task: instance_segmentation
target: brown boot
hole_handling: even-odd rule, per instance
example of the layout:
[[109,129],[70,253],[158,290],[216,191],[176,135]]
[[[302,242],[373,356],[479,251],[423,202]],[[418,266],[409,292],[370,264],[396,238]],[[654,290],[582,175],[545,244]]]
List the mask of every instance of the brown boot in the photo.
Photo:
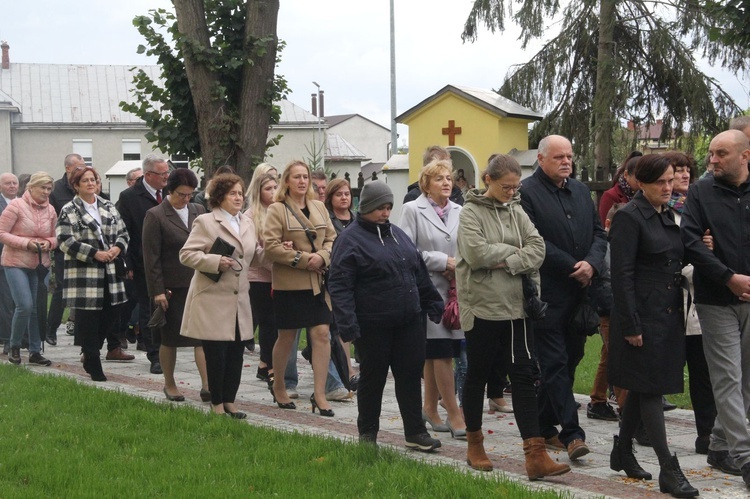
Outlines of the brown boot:
[[555,462],[548,456],[545,446],[545,439],[540,437],[523,440],[523,447],[526,459],[525,462],[527,474],[531,481],[538,480],[546,476],[556,476],[572,471],[568,465]]
[[481,471],[490,471],[493,469],[493,465],[486,454],[483,445],[484,436],[481,430],[477,431],[467,431],[466,435],[468,443],[467,456],[467,464],[474,469]]

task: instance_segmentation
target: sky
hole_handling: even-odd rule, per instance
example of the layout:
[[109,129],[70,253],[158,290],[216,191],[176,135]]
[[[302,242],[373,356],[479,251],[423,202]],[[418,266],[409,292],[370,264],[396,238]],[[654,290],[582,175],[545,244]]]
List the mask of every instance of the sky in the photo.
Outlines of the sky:
[[[317,91],[314,81],[325,91],[325,115],[357,113],[387,127],[390,123],[390,41],[389,0],[281,0],[277,33],[287,44],[277,71],[287,79],[290,89],[289,100],[309,111],[312,93]],[[397,113],[401,114],[448,84],[498,89],[510,67],[530,59],[545,40],[535,41],[525,51],[521,50],[516,26],[508,22],[504,34],[481,31],[477,42],[463,43],[460,36],[473,0],[395,0],[396,46]],[[158,7],[171,8],[169,0],[129,0],[125,2],[110,2],[102,0],[27,0],[5,2],[0,19],[0,39],[9,42],[11,62],[73,64],[155,64],[154,59],[136,53],[137,46],[145,42],[132,24],[133,17]],[[738,76],[706,66],[702,68],[711,76],[717,78],[742,108],[750,108],[750,85],[742,75]],[[404,145],[409,129],[399,124],[399,145]],[[560,26],[550,26],[552,35]]]

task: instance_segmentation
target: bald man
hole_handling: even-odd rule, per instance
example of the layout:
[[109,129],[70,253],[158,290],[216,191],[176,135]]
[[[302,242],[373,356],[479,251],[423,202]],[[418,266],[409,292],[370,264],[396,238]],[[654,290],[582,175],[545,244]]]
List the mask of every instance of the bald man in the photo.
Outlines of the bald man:
[[[3,267],[0,265],[0,340],[4,345],[4,353],[8,353],[10,333],[10,328],[15,307],[10,292]],[[18,178],[12,173],[4,173],[0,175],[0,216],[11,200],[16,198],[18,192],[19,186]],[[0,254],[4,246],[0,243]]]
[[[714,174],[691,185],[689,189],[681,223],[681,234],[685,249],[685,258],[694,265],[694,300],[701,325],[706,360],[709,367],[718,416],[713,429],[709,446],[708,464],[726,473],[742,476],[746,485],[750,488],[750,433],[747,426],[746,416],[750,403],[750,253],[748,249],[750,229],[750,176],[747,169],[750,158],[750,140],[741,130],[732,129],[719,134],[710,142],[709,153]],[[713,237],[715,247],[711,251],[703,244],[702,238],[707,229]]]

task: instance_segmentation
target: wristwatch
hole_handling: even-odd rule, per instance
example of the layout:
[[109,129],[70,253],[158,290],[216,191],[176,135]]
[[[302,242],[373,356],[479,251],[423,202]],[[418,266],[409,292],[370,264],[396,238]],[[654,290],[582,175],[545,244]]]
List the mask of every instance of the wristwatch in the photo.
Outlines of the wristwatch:
[[297,251],[295,256],[291,265],[292,267],[296,267],[298,264],[301,258],[302,253],[299,251]]

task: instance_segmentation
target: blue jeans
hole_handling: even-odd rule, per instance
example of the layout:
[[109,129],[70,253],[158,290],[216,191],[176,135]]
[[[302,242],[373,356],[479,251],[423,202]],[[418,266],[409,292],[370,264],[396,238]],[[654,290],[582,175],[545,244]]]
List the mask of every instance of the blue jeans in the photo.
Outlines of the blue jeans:
[[35,269],[31,269],[12,267],[5,267],[5,274],[15,306],[11,329],[11,337],[10,344],[12,348],[20,348],[24,332],[28,329],[29,333],[29,353],[41,353],[41,344],[36,307],[36,298],[38,283],[38,275]]
[[[284,375],[285,385],[287,389],[296,389],[298,383],[297,360],[297,355],[300,337],[302,329],[297,331],[294,344],[287,362],[287,366]],[[339,388],[344,388],[344,385],[340,377],[332,360],[329,363],[325,390],[327,394]]]

